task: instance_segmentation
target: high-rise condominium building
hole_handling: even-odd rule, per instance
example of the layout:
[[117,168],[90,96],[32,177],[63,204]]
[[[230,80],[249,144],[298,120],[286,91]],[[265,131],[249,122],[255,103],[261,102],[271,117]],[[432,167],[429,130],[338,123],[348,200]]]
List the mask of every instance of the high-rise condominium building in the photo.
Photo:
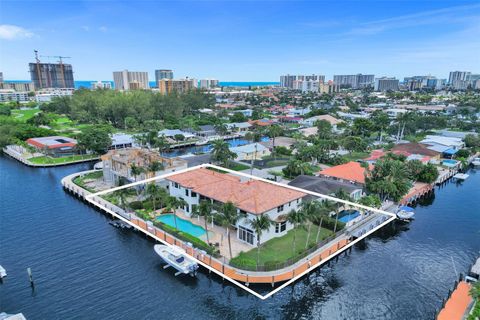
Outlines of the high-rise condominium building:
[[114,85],[116,90],[129,90],[144,89],[148,89],[149,87],[148,72],[133,72],[126,70],[122,71],[113,72]]
[[203,89],[209,89],[214,88],[219,86],[219,80],[215,79],[201,79],[200,82],[200,88]]
[[17,92],[29,92],[34,91],[34,87],[33,82],[0,82],[0,89],[11,89]]
[[158,85],[160,93],[165,94],[169,94],[173,92],[182,93],[186,92],[195,88],[196,86],[195,84],[196,80],[187,78],[185,79],[165,79],[159,80]]
[[318,92],[319,90],[319,86],[321,82],[317,80],[295,80],[293,83],[293,87],[292,89],[296,90],[300,90],[303,92]]
[[449,73],[449,79],[448,83],[449,85],[453,85],[455,81],[467,81],[471,74],[470,72],[462,71],[454,71]]
[[333,78],[334,83],[338,85],[342,88],[346,88],[359,89],[364,88],[369,86],[373,86],[374,82],[375,82],[374,77],[374,75],[373,75],[354,74],[356,75],[334,75],[334,80]]
[[0,82],[1,84],[4,80],[3,76],[3,72],[0,72]]
[[398,91],[399,89],[399,80],[395,78],[383,77],[375,79],[375,83],[374,90],[377,91]]
[[314,75],[316,74],[308,75],[287,75],[289,74],[280,76],[280,83],[281,87],[287,88],[294,89],[294,81],[318,81],[322,83],[326,82],[325,81],[325,76],[323,75]]
[[319,92],[323,94],[323,93],[327,94],[331,94],[339,91],[340,90],[340,86],[333,81],[329,80],[328,83],[320,83],[319,86]]
[[160,70],[155,70],[155,82],[158,86],[158,81],[162,80],[163,79],[174,79],[173,70],[165,69],[158,69]]
[[63,63],[43,63],[37,62],[35,63],[29,63],[29,71],[31,75],[31,79],[34,84],[35,89],[52,88],[75,88],[74,81],[72,65]]

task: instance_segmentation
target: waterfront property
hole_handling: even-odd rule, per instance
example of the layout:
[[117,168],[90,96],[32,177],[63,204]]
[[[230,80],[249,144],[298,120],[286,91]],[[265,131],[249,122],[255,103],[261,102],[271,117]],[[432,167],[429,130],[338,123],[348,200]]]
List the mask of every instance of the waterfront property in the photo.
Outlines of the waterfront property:
[[290,182],[289,181],[289,185],[311,191],[322,194],[329,195],[334,195],[340,191],[344,191],[352,200],[357,201],[364,195],[363,189],[357,185],[340,181],[334,180],[327,178],[314,176],[300,175]]
[[[101,157],[103,166],[103,173],[104,181],[112,186],[119,184],[121,179],[132,182],[141,179],[145,179],[149,177],[170,172],[178,171],[187,167],[187,161],[180,158],[168,158],[160,156],[158,152],[147,149],[137,148],[129,148],[125,149],[111,150],[109,152]],[[154,173],[149,168],[154,163],[159,163]],[[142,169],[140,171],[136,172],[131,168],[135,166]]]
[[249,160],[260,159],[265,156],[267,156],[271,154],[270,150],[263,145],[259,143],[252,143],[254,144],[249,144],[241,146],[235,147],[230,148],[230,150],[236,154],[236,160]]
[[35,149],[39,152],[47,156],[54,157],[54,158],[74,155],[78,153],[76,148],[77,144],[76,140],[68,137],[60,136],[51,136],[49,137],[43,137],[31,138],[26,141],[27,144]]
[[249,222],[260,215],[265,215],[275,223],[261,234],[260,242],[285,235],[294,225],[287,221],[286,216],[290,211],[298,209],[305,193],[293,190],[257,180],[247,180],[228,174],[218,172],[204,168],[200,168],[192,171],[181,173],[168,177],[170,195],[183,199],[186,203],[184,210],[189,217],[202,200],[207,200],[214,204],[223,204],[232,201],[242,216],[235,226],[237,230],[237,238],[241,241],[255,246],[257,237]]
[[[347,163],[331,167],[318,172],[318,175],[343,182],[347,182],[356,184],[361,185],[365,185],[365,177],[366,169],[358,162],[351,161]],[[370,170],[372,170],[374,166],[369,165]]]

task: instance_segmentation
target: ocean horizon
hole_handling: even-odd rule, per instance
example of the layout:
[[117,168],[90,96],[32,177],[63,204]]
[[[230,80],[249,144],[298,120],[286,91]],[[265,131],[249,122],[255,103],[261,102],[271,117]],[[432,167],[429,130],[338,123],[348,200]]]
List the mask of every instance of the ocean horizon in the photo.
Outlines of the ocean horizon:
[[[262,86],[279,85],[280,82],[259,81],[255,82],[255,81],[250,82],[234,81],[227,81],[223,82],[219,82],[220,86],[229,87],[243,87],[258,86]],[[75,89],[78,89],[82,87],[87,88],[91,88],[91,84],[98,81],[92,80],[91,81],[87,80],[79,80],[75,82]],[[12,82],[19,83],[32,82],[28,80],[4,80],[4,82]],[[110,82],[113,88],[115,83],[111,80],[103,80],[100,82]],[[150,87],[155,87],[155,81],[149,81]]]

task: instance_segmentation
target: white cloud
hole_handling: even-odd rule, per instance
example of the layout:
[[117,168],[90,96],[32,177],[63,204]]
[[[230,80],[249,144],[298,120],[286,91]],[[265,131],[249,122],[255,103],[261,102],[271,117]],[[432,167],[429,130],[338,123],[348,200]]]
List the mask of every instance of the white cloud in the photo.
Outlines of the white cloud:
[[99,31],[104,33],[108,31],[107,27],[103,26],[102,26],[98,28]]
[[11,40],[15,40],[19,39],[30,38],[34,36],[34,33],[24,28],[17,26],[13,25],[9,25],[3,24],[4,25],[0,25],[0,39]]

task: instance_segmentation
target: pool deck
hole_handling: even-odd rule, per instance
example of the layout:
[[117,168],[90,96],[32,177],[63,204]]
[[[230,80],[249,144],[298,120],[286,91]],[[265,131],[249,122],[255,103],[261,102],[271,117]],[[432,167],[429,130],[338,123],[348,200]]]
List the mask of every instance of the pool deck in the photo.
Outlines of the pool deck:
[[[318,248],[314,251],[304,258],[282,269],[266,272],[241,270],[228,265],[226,258],[222,259],[214,258],[203,251],[192,247],[180,240],[158,228],[151,226],[145,221],[130,213],[125,212],[124,210],[114,205],[78,186],[73,183],[73,179],[78,176],[86,172],[82,172],[69,175],[62,179],[62,184],[64,189],[77,196],[86,200],[99,209],[131,225],[148,236],[156,240],[165,244],[175,245],[184,248],[186,252],[196,259],[199,264],[225,278],[260,298],[265,299],[295,280],[307,274],[322,264],[325,263],[350,247],[361,239],[354,240],[352,234],[359,228],[363,227],[365,223],[360,223],[349,228],[348,232],[344,232],[329,242]],[[283,282],[285,283],[265,296],[261,295],[248,288],[248,284],[253,283],[273,284]],[[377,215],[373,215],[364,222],[367,222],[377,218],[374,229],[369,228],[363,232],[358,233],[362,238],[396,219],[393,217],[383,215],[381,221]],[[247,286],[241,285],[242,281]],[[227,241],[222,241],[227,245]],[[248,249],[253,248],[248,245]],[[202,222],[197,224],[201,226]]]

